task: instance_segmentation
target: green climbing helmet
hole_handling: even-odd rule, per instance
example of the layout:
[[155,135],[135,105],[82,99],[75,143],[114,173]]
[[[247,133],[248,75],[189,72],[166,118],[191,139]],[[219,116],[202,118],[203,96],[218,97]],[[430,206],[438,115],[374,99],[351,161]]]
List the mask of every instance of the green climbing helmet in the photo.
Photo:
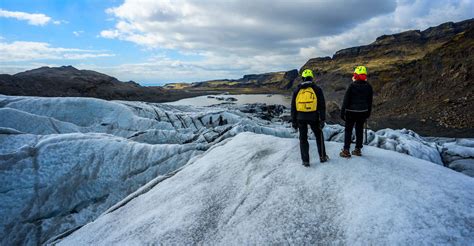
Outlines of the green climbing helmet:
[[312,70],[308,69],[305,69],[302,73],[302,77],[304,78],[309,77],[314,78]]
[[367,70],[365,66],[357,66],[354,71],[354,73],[360,75],[362,74],[367,75]]

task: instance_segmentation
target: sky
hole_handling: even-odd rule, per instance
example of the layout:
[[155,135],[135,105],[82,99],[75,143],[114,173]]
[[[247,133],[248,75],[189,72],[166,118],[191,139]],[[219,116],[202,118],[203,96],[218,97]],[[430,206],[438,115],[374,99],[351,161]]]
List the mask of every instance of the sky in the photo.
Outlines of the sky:
[[44,66],[55,66],[72,65],[79,69],[90,69],[113,76],[123,81],[133,80],[143,85],[156,85],[173,82],[192,82],[216,79],[235,79],[247,74],[299,69],[308,59],[321,56],[331,56],[340,49],[372,43],[378,36],[414,29],[421,30],[450,21],[458,21],[474,18],[474,0],[271,0],[124,0],[0,0],[0,73],[11,74]]

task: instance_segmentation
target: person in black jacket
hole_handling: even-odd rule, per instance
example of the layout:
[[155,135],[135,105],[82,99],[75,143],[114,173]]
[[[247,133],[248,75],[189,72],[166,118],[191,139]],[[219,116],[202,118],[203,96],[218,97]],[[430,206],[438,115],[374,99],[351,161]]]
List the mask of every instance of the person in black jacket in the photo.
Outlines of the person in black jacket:
[[[311,70],[305,69],[302,74],[303,82],[299,84],[293,93],[292,98],[291,109],[292,125],[294,129],[299,129],[299,135],[301,156],[304,166],[309,167],[309,158],[308,129],[309,124],[315,135],[320,161],[325,163],[328,159],[326,153],[322,131],[325,124],[326,109],[324,96],[322,90],[313,81],[314,76]],[[308,91],[307,88],[312,88],[310,94],[313,99],[312,103],[316,105],[308,105],[309,109],[301,109],[301,102],[297,102],[297,99],[302,100],[301,93],[299,97],[300,89],[304,93]]]
[[347,158],[351,157],[351,153],[349,151],[352,138],[352,132],[355,125],[356,137],[356,145],[354,150],[352,151],[352,155],[361,156],[361,152],[363,139],[363,126],[366,120],[370,117],[372,109],[373,92],[373,88],[367,81],[367,69],[363,66],[358,66],[354,72],[353,81],[347,90],[345,94],[341,110],[341,117],[345,122],[345,130],[344,147],[340,154],[341,157]]

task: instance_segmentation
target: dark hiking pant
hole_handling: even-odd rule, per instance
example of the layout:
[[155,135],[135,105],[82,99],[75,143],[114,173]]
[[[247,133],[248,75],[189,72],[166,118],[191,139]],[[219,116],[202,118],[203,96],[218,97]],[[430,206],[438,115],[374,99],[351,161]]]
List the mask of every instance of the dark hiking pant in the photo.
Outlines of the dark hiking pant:
[[324,140],[322,137],[322,130],[321,130],[319,125],[319,121],[302,121],[298,120],[298,124],[299,134],[300,145],[301,157],[303,162],[309,162],[309,154],[308,131],[308,126],[309,124],[311,128],[315,135],[317,146],[318,152],[320,157],[326,156],[325,146],[324,144]]
[[365,112],[352,112],[348,111],[346,112],[345,121],[345,128],[344,149],[345,149],[349,150],[352,138],[352,134],[354,126],[355,126],[356,138],[356,146],[354,147],[361,149],[363,146],[363,132],[364,124],[367,118],[367,113]]

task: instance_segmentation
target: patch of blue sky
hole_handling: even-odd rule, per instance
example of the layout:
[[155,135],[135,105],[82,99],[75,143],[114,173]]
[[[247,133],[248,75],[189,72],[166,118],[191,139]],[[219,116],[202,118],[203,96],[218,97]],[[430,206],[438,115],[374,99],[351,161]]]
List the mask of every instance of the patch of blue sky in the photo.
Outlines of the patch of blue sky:
[[113,28],[116,23],[110,15],[106,13],[106,9],[120,5],[121,1],[110,1],[88,0],[83,1],[61,0],[28,1],[22,0],[10,1],[0,1],[0,9],[33,14],[44,14],[52,19],[44,25],[31,25],[26,21],[13,18],[0,18],[0,42],[11,43],[19,41],[48,43],[51,48],[59,48],[89,50],[96,53],[105,53],[113,56],[84,59],[68,59],[64,60],[52,59],[36,59],[32,61],[9,61],[9,65],[44,64],[82,66],[88,68],[112,67],[125,64],[150,63],[166,60],[193,62],[203,61],[204,57],[197,53],[185,53],[177,50],[156,48],[151,49],[140,46],[132,42],[116,39],[105,38],[100,36],[101,31]]

